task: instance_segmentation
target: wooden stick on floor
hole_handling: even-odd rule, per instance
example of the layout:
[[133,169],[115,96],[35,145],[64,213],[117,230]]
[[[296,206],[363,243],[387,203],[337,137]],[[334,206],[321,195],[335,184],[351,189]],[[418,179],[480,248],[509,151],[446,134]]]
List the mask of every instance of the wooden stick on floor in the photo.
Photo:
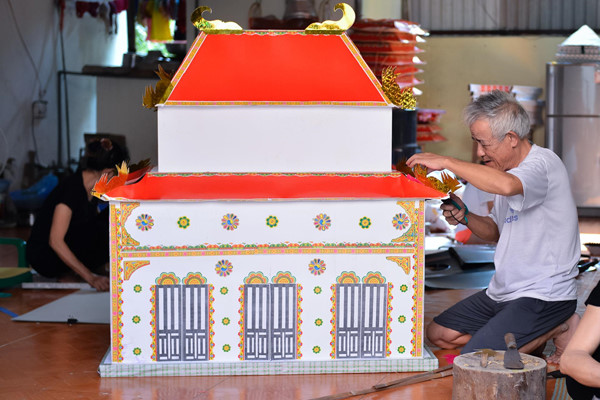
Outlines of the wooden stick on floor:
[[440,378],[452,375],[452,365],[448,365],[437,369],[414,375],[389,382],[375,385],[369,388],[326,396],[313,399],[314,400],[339,400],[389,389]]

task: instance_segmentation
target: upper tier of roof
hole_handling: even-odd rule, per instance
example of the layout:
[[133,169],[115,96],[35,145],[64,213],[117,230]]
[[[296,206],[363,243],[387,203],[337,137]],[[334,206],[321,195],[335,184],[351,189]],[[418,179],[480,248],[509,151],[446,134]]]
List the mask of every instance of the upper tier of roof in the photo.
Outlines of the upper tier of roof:
[[346,34],[336,35],[307,34],[302,31],[245,31],[239,34],[199,34],[172,80],[174,87],[164,105],[245,105],[250,104],[319,105],[387,106],[391,105],[382,91],[381,86],[353,43]]

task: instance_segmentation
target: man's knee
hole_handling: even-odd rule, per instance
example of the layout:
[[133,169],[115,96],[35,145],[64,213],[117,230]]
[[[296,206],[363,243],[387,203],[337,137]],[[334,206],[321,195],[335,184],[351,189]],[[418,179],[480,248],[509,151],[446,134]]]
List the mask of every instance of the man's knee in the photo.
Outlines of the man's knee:
[[440,325],[432,321],[427,327],[426,330],[426,335],[429,340],[433,343],[435,344],[441,337],[443,333]]
[[467,343],[471,336],[440,325],[432,321],[427,327],[426,332],[426,336],[431,343],[443,349],[454,349]]

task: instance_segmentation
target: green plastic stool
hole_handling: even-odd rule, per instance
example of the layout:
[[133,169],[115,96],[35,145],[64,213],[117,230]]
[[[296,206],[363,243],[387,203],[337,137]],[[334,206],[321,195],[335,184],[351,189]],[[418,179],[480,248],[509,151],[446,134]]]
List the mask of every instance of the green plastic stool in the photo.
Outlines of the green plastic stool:
[[0,237],[0,245],[13,245],[17,248],[18,254],[18,267],[0,267],[0,288],[6,288],[15,286],[23,282],[32,282],[32,274],[26,259],[26,241],[20,238],[4,237],[6,238]]

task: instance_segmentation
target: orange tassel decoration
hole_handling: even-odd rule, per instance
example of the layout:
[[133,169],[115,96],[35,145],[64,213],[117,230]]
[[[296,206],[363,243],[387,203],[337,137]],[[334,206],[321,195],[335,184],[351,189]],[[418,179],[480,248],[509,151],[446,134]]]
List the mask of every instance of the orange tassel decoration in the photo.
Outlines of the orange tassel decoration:
[[129,171],[126,162],[122,162],[121,166],[116,166],[117,171],[117,175],[109,179],[106,173],[101,176],[101,178],[97,181],[92,190],[92,195],[98,198],[100,198],[106,193],[118,187],[125,185],[129,174]]

